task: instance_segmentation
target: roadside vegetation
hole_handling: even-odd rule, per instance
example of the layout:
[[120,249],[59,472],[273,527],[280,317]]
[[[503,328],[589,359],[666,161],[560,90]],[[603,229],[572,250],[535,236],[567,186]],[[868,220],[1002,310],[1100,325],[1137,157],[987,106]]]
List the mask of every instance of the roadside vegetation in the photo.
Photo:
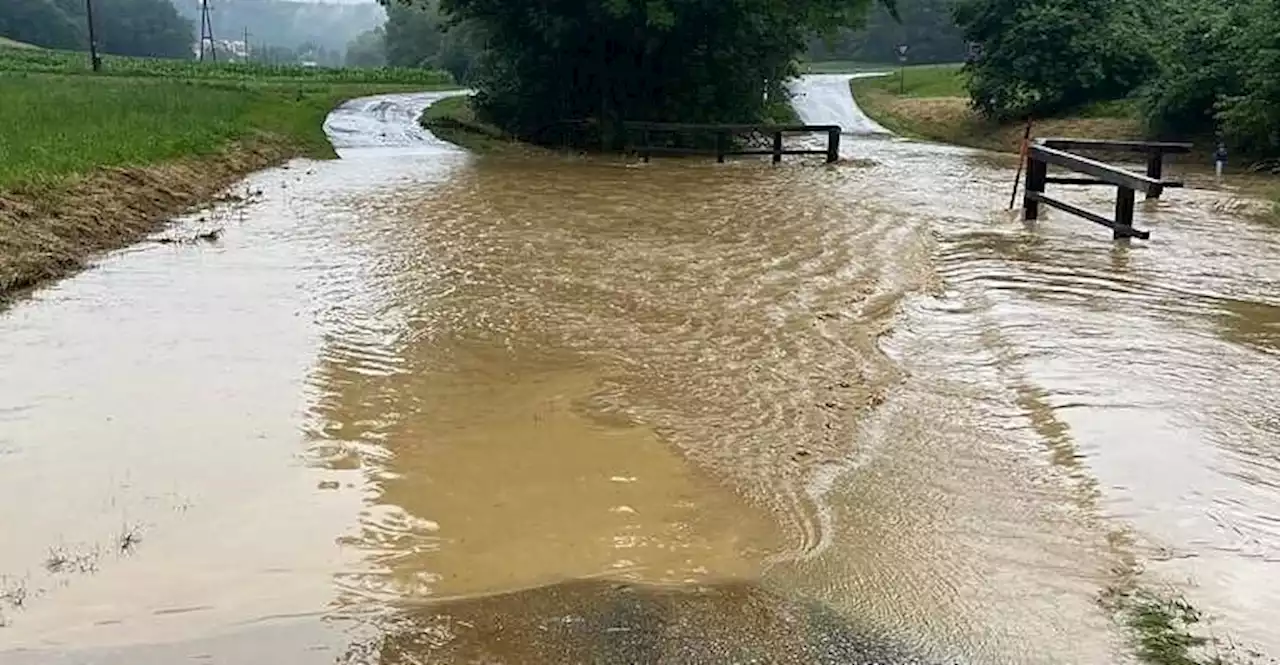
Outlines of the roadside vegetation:
[[[881,125],[901,135],[997,151],[1014,152],[1019,150],[1025,126],[1022,122],[999,122],[983,116],[971,104],[967,91],[968,75],[960,64],[910,66],[885,76],[853,79],[850,83],[854,95],[862,109]],[[1085,136],[1093,138],[1124,139],[1142,138],[1143,132],[1133,103],[1122,101],[1098,103],[1065,117],[1036,119],[1034,129],[1038,136]]]
[[[452,77],[441,70],[414,68],[334,68],[310,67],[299,64],[278,64],[247,62],[200,62],[190,59],[145,58],[107,55],[103,57],[103,69],[97,76],[162,78],[201,81],[263,82],[276,83],[295,81],[331,83],[385,84],[437,87],[454,83]],[[13,72],[27,74],[58,74],[75,75],[92,73],[86,53],[37,49],[0,49],[0,72]]]
[[192,61],[107,56],[102,75],[92,75],[83,53],[0,47],[0,183],[0,297],[78,268],[88,256],[138,240],[168,216],[212,198],[244,174],[296,156],[327,157],[334,155],[322,129],[325,116],[344,100],[371,94],[452,87],[452,77],[435,70],[331,69],[239,63],[201,64]]
[[[678,0],[618,0],[613,2],[545,4],[532,8],[499,0],[441,0],[439,12],[450,26],[465,26],[485,36],[482,55],[467,84],[477,92],[470,103],[476,118],[514,137],[534,143],[558,142],[565,134],[557,129],[567,125],[584,129],[574,137],[577,147],[616,150],[624,144],[621,121],[661,121],[690,123],[757,122],[778,117],[776,101],[785,98],[785,82],[795,74],[809,35],[864,25],[875,0],[729,0],[713,3]],[[433,2],[417,0],[405,3],[428,14]],[[389,41],[394,22],[386,29]]]
[[420,123],[439,138],[454,143],[477,153],[486,154],[524,149],[524,144],[517,142],[498,127],[478,120],[471,106],[471,97],[460,95],[439,101],[427,108]]

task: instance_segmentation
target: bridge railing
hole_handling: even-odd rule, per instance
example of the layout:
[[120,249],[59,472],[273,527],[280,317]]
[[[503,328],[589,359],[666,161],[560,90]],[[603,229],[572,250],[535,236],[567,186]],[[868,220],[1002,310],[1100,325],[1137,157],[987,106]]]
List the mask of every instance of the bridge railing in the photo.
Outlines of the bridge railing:
[[[1135,153],[1147,155],[1146,175],[1151,178],[1162,181],[1162,186],[1147,192],[1147,199],[1158,199],[1166,188],[1178,188],[1183,186],[1182,182],[1163,179],[1164,161],[1165,155],[1190,153],[1193,147],[1192,143],[1174,142],[1106,140],[1067,138],[1044,138],[1038,142],[1047,147],[1071,152],[1104,153]],[[1104,182],[1090,181],[1074,181],[1055,179],[1049,179],[1050,183],[1060,181],[1064,184],[1109,184]]]
[[[823,155],[828,163],[838,162],[841,127],[834,125],[728,124],[700,124],[641,122],[623,122],[627,150],[638,153],[647,163],[655,155],[715,156],[722,164],[729,155],[771,155],[774,163],[779,163],[784,155]],[[825,149],[786,147],[784,140],[785,135],[826,134],[827,142]]]
[[[1054,138],[1039,140],[1029,148],[1027,178],[1024,200],[1024,219],[1037,220],[1041,204],[1068,212],[1112,229],[1114,239],[1131,237],[1149,240],[1149,232],[1133,228],[1135,193],[1140,190],[1150,199],[1157,199],[1166,187],[1181,187],[1182,183],[1162,179],[1163,155],[1191,151],[1191,144],[1129,141],[1108,141]],[[1117,188],[1115,218],[1111,219],[1046,195],[1046,185],[1051,183],[1082,185],[1111,185]],[[1140,174],[1076,154],[1067,150],[1139,152],[1148,155],[1147,174]],[[1048,177],[1048,165],[1055,165],[1090,177]]]

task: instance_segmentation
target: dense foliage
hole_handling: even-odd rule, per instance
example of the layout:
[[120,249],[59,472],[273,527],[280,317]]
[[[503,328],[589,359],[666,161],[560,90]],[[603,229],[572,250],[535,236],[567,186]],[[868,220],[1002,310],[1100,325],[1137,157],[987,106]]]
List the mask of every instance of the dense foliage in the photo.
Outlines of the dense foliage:
[[1218,133],[1235,146],[1258,155],[1280,155],[1280,4],[1272,0],[1238,0],[1230,4],[1205,0],[1169,0],[1158,27],[1160,72],[1143,91],[1142,100],[1149,126],[1160,135],[1178,135]]
[[865,28],[855,30],[843,29],[836,36],[827,38],[817,37],[810,39],[806,56],[813,61],[847,61],[869,63],[898,63],[898,44],[908,45],[908,61],[913,64],[925,64],[963,62],[967,51],[961,32],[952,19],[952,10],[955,0],[899,0],[897,4],[897,20],[883,5],[871,11]]
[[804,50],[808,34],[861,23],[872,0],[554,0],[443,0],[442,9],[452,20],[472,22],[485,38],[484,67],[474,79],[476,109],[484,119],[520,136],[537,140],[550,128],[568,121],[588,121],[598,129],[602,144],[617,145],[619,120],[658,120],[692,122],[754,121],[766,115],[768,94],[775,100],[784,94],[783,83],[795,73],[794,61]]
[[[168,57],[190,57],[195,39],[191,23],[180,16],[170,0],[94,0],[98,45],[103,52],[122,55]],[[84,0],[4,0],[0,5],[0,36],[49,48],[68,49],[87,49],[87,30],[86,7]]]
[[58,6],[48,0],[4,0],[0,5],[0,36],[49,48],[77,48],[87,43],[82,24],[76,21]]
[[1044,117],[1072,110],[1099,101],[1123,97],[1143,83],[1155,70],[1149,21],[1140,11],[1139,0],[962,0],[955,6],[955,18],[967,40],[980,46],[980,56],[969,64],[969,90],[974,108],[990,118],[1005,121],[1032,116]]
[[360,34],[348,44],[344,62],[347,66],[368,68],[373,67],[384,67],[387,63],[385,27],[379,27]]
[[437,2],[431,1],[412,5],[392,4],[387,7],[387,21],[384,34],[385,61],[394,66],[435,68],[449,71],[457,80],[465,82],[470,79],[483,49],[483,43],[473,22],[449,22],[442,16]]

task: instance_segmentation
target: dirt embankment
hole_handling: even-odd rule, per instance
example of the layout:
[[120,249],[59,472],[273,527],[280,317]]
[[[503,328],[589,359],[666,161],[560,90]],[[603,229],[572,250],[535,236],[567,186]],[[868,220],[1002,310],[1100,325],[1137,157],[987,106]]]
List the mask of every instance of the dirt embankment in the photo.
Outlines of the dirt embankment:
[[261,139],[232,145],[218,154],[172,161],[148,167],[103,169],[50,189],[27,188],[0,192],[0,304],[22,291],[79,270],[95,255],[135,243],[162,226],[173,216],[214,197],[243,176],[294,156],[299,151],[283,140]]
[[[860,87],[855,83],[853,88],[856,101],[869,116],[896,133],[937,141],[1002,152],[1019,152],[1025,126],[1017,123],[1003,125],[984,121],[975,114],[964,97],[901,97],[867,86]],[[1040,119],[1035,122],[1034,131],[1037,136],[1080,136],[1102,139],[1123,140],[1144,138],[1137,120],[1125,117],[1072,117]]]

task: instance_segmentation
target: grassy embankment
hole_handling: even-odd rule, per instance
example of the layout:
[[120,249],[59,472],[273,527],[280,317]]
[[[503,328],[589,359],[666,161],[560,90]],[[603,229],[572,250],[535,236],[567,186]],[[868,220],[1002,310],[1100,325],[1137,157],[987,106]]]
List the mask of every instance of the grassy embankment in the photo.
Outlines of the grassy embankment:
[[104,75],[89,75],[83,54],[0,47],[0,226],[0,297],[76,270],[90,255],[138,241],[173,214],[212,198],[244,174],[294,156],[331,157],[333,153],[322,130],[324,116],[343,100],[368,94],[449,87],[448,75],[420,70],[331,70],[297,67],[274,67],[107,57]]
[[514,141],[506,132],[495,126],[478,120],[470,105],[470,97],[460,95],[439,101],[428,108],[421,119],[421,124],[439,138],[456,144],[474,152],[485,154],[523,149],[523,145]]
[[[1021,124],[1002,125],[983,120],[969,107],[964,75],[959,65],[930,65],[905,68],[905,80],[901,80],[896,72],[886,77],[853,79],[851,89],[860,106],[868,115],[887,128],[901,135],[1004,152],[1017,152],[1024,129]],[[1143,137],[1143,129],[1134,104],[1128,100],[1091,105],[1068,117],[1035,120],[1034,131],[1035,136],[1075,136],[1109,139],[1139,139]],[[1280,184],[1270,188],[1270,196],[1275,203],[1269,219],[1280,224]],[[1210,141],[1196,141],[1200,148],[1191,158],[1207,164]]]
[[[926,65],[905,68],[905,79],[900,79],[898,73],[882,77],[853,79],[851,87],[860,107],[871,117],[887,128],[902,135],[1004,152],[1017,152],[1024,128],[1021,124],[1001,125],[982,119],[969,107],[964,75],[959,65]],[[1095,105],[1071,117],[1040,119],[1034,124],[1037,136],[1085,136],[1095,138],[1130,139],[1142,137],[1141,125],[1131,104],[1121,102]]]

